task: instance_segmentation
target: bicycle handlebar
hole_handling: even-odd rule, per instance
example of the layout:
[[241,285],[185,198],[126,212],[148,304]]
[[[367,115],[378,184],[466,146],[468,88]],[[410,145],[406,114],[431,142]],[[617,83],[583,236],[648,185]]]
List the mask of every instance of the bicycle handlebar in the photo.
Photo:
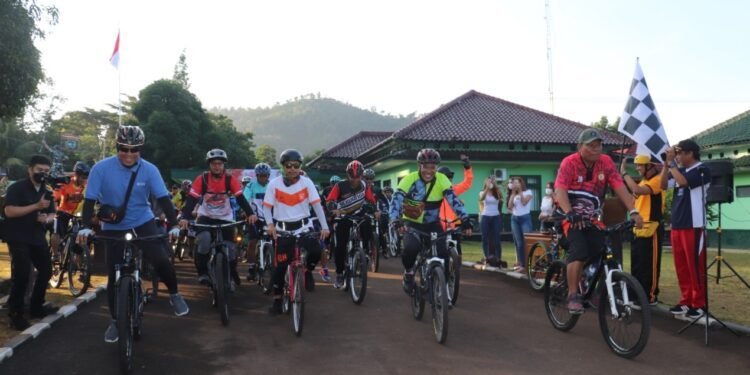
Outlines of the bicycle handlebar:
[[225,223],[219,224],[205,224],[191,223],[190,222],[189,227],[195,228],[216,229],[222,229],[224,228],[237,226],[245,223],[245,221],[236,221],[234,222]]
[[[453,229],[449,229],[444,232],[443,233],[438,235],[436,239],[438,240],[443,239],[449,236],[449,235],[453,235],[461,233],[461,229],[459,228],[455,228]],[[418,230],[414,228],[409,227],[406,231],[412,232],[418,235],[429,238],[431,239],[432,235],[432,233],[438,233],[436,232],[426,232]]]
[[[158,234],[146,236],[136,236],[131,233],[128,233],[121,237],[97,235],[93,236],[93,240],[108,240],[124,242],[141,242],[150,241],[154,240],[167,238],[168,234]],[[130,238],[127,236],[130,235]]]

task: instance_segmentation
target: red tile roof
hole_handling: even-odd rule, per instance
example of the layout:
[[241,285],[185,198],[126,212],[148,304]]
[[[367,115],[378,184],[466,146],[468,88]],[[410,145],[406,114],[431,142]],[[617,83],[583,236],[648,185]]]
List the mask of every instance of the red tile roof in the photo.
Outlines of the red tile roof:
[[[394,132],[393,137],[398,139],[424,141],[436,141],[520,143],[576,144],[579,133],[588,126],[472,90],[467,93],[444,105],[406,127]],[[617,145],[622,144],[623,136],[602,130],[603,143],[609,145]]]

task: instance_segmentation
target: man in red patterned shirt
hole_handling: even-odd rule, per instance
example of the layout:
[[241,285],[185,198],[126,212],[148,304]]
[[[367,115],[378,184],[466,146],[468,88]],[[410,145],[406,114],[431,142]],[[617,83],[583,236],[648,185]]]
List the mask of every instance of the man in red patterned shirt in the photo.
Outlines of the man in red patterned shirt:
[[642,218],[634,206],[634,199],[627,189],[611,158],[602,152],[602,137],[596,129],[588,128],[581,132],[578,138],[578,151],[562,160],[555,182],[555,196],[560,208],[566,213],[565,232],[570,245],[567,255],[568,309],[571,314],[583,314],[581,296],[577,295],[577,287],[585,262],[595,257],[604,244],[605,238],[603,232],[584,224],[588,221],[595,220],[600,212],[607,186],[611,188],[627,208],[630,219],[634,220],[638,228],[642,227]]

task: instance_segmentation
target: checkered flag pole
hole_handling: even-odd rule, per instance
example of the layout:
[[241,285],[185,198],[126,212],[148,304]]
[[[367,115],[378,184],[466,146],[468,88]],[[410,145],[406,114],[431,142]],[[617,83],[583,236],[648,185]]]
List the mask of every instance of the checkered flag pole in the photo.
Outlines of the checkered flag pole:
[[637,143],[637,154],[649,154],[662,162],[661,154],[665,151],[669,144],[665,131],[655,107],[652,97],[650,96],[647,84],[639,63],[637,62],[634,76],[630,90],[630,95],[620,120],[618,127],[619,132],[624,134]]

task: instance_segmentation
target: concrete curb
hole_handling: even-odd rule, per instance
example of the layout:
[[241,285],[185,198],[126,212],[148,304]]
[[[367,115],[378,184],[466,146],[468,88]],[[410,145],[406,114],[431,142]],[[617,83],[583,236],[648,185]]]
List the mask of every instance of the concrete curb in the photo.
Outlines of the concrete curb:
[[[478,263],[463,261],[462,264],[465,267],[472,268],[481,271],[493,272],[502,274],[515,279],[523,280],[527,280],[528,277],[524,274],[509,270]],[[750,335],[750,327],[735,323],[721,320],[725,325],[733,331],[747,335]],[[668,307],[664,305],[658,305],[651,308],[652,313],[662,316],[672,317],[673,315],[669,311]],[[712,329],[716,329],[717,327],[721,327],[720,323],[711,318],[708,323]],[[696,325],[705,326],[705,320],[700,318],[700,321],[696,322]],[[692,320],[681,319],[677,319],[688,323]]]
[[106,290],[106,286],[100,285],[89,292],[73,300],[68,304],[63,306],[58,309],[57,313],[48,316],[12,338],[4,343],[0,344],[0,363],[7,359],[12,357],[14,352],[20,347],[38,337],[44,331],[50,329],[53,325],[76,312],[81,304],[88,303],[94,300],[98,295]]

